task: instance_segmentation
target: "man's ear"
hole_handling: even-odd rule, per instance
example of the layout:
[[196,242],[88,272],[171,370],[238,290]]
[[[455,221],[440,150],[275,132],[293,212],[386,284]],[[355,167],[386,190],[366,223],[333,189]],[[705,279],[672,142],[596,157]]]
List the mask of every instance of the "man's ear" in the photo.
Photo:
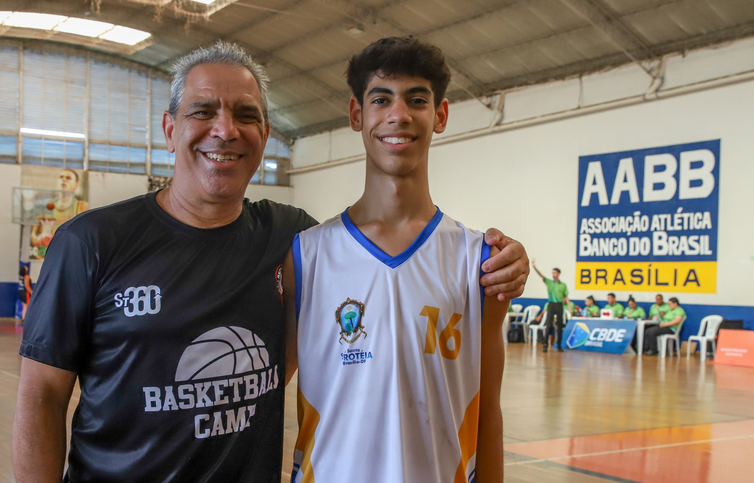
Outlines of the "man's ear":
[[448,108],[449,104],[447,98],[444,98],[441,103],[436,110],[435,125],[434,132],[438,134],[444,132],[447,126],[448,116]]
[[350,98],[349,109],[349,115],[350,125],[353,131],[360,132],[362,129],[362,107],[354,95]]
[[175,145],[174,141],[172,137],[174,132],[175,122],[171,114],[166,110],[163,115],[162,125],[167,145],[168,150],[171,154],[175,152]]

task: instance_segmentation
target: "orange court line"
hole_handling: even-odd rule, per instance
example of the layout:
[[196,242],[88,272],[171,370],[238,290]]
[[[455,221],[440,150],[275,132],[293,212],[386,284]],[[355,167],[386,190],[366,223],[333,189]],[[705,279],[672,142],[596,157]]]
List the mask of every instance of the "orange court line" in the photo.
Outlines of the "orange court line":
[[665,483],[677,481],[687,483],[726,483],[730,481],[745,481],[751,474],[748,458],[754,451],[754,420],[644,430],[506,445],[506,452],[534,458],[530,460],[507,463],[506,466],[551,462],[629,481],[640,481],[644,483]]

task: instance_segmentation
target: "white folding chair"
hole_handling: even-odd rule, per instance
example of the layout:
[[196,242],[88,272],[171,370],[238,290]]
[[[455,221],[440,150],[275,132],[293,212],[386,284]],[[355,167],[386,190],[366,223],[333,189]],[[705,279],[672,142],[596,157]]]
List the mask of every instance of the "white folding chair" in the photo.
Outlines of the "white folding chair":
[[513,312],[521,312],[523,308],[523,305],[521,304],[513,304],[511,305]]
[[537,332],[542,331],[544,336],[544,332],[546,329],[546,322],[548,309],[542,313],[542,317],[539,323],[533,324],[528,325],[529,341],[536,344],[537,338]]
[[698,334],[689,338],[687,345],[687,359],[690,359],[690,347],[692,342],[697,342],[697,349],[699,349],[701,361],[705,361],[707,352],[707,342],[711,342],[713,351],[715,351],[715,338],[717,334],[717,331],[724,317],[717,315],[711,315],[703,318],[700,324],[700,328]]
[[666,334],[658,336],[658,341],[660,349],[660,354],[661,358],[665,358],[666,352],[669,347],[671,354],[671,358],[673,355],[673,345],[668,346],[668,341],[671,341],[675,343],[676,351],[677,356],[680,358],[680,338],[681,330],[686,319],[685,315],[682,320],[679,324],[677,330],[672,334]]
[[536,305],[531,305],[526,307],[523,311],[523,320],[510,323],[511,325],[518,324],[522,324],[523,328],[524,336],[524,342],[526,342],[528,331],[528,327],[530,323],[536,316],[540,312],[540,307]]

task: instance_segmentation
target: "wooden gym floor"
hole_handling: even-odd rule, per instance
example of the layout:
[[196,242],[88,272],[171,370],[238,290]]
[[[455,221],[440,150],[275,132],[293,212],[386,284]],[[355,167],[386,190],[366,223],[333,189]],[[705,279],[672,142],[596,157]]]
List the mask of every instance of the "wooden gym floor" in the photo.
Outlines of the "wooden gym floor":
[[[754,369],[700,363],[698,355],[691,359],[668,359],[575,352],[543,354],[528,344],[509,344],[508,349],[501,402],[505,427],[505,483],[549,482],[556,483],[644,482],[649,483],[725,483],[754,481],[748,460],[754,452]],[[14,481],[10,455],[11,431],[20,362],[18,351],[20,336],[14,334],[12,320],[0,320],[0,483]],[[283,482],[289,481],[293,444],[297,430],[295,397],[296,389],[294,381],[288,387],[285,425],[286,441]],[[76,389],[69,412],[69,419],[79,394]]]

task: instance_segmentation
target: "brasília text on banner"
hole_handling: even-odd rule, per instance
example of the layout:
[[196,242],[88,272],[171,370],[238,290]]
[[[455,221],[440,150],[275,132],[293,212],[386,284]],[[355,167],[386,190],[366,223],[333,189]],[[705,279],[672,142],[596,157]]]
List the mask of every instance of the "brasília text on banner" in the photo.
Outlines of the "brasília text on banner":
[[587,290],[716,293],[717,271],[720,140],[579,157],[578,244],[576,279],[576,289]]

